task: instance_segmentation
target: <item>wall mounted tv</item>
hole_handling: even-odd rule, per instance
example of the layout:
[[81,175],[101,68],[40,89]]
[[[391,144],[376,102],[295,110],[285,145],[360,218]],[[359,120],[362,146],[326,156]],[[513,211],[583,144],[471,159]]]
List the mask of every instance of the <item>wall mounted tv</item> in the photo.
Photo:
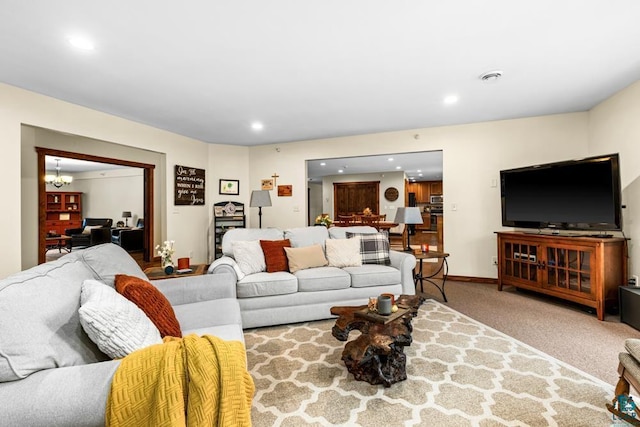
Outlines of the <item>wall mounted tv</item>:
[[604,231],[622,230],[620,173],[618,153],[600,156],[500,171],[501,184],[502,224],[509,227],[568,230],[585,230]]

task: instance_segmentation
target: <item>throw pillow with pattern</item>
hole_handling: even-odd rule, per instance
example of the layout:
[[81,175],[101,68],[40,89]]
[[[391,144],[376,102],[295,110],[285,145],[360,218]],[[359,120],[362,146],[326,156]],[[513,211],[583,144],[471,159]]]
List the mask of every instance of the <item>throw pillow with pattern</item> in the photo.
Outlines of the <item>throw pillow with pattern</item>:
[[126,298],[136,304],[149,318],[158,329],[162,337],[168,336],[177,337],[182,337],[180,326],[173,309],[171,305],[167,299],[157,288],[147,281],[133,276],[119,274],[115,276],[115,284],[116,290]]
[[347,238],[352,238],[358,236],[361,238],[361,248],[362,264],[374,264],[389,265],[391,264],[389,251],[390,251],[388,239],[384,233],[376,233],[368,234],[347,232],[346,234]]

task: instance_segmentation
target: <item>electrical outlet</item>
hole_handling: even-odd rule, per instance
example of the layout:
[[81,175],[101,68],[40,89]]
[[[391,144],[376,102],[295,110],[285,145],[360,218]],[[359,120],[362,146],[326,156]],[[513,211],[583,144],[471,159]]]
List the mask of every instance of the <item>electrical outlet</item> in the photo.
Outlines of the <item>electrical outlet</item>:
[[638,275],[632,275],[629,279],[628,284],[631,286],[639,286],[640,284]]
[[496,265],[497,267],[498,263],[497,256],[492,256],[491,260],[492,264],[492,265]]

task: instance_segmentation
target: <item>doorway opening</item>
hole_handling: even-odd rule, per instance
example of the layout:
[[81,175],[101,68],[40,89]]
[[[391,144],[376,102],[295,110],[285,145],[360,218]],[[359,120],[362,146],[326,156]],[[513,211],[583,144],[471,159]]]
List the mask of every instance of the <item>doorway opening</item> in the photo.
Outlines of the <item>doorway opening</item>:
[[64,158],[82,160],[93,162],[143,169],[143,217],[145,220],[145,225],[143,228],[143,242],[142,261],[146,262],[150,262],[151,258],[153,239],[153,214],[154,216],[153,203],[154,173],[155,166],[156,165],[113,158],[66,151],[42,147],[36,147],[37,157],[38,197],[38,264],[46,262],[45,248],[47,244],[46,239],[48,231],[46,225],[46,185],[44,177],[46,172],[45,162],[45,158],[49,156],[57,158]]

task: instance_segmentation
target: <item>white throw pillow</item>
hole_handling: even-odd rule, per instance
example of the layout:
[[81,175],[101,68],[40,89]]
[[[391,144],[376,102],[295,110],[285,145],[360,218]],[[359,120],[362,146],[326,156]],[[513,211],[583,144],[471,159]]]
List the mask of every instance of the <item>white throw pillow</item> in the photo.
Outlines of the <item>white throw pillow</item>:
[[163,343],[158,329],[138,306],[105,284],[95,280],[85,280],[82,285],[79,315],[81,325],[90,338],[102,352],[112,358],[121,358],[136,350],[155,344]]
[[266,271],[266,264],[263,251],[258,240],[254,240],[252,241],[236,241],[232,242],[233,256],[241,271],[246,275],[253,274]]
[[330,266],[337,267],[343,267],[362,266],[361,246],[360,237],[355,237],[350,239],[326,239],[325,246],[326,256]]

